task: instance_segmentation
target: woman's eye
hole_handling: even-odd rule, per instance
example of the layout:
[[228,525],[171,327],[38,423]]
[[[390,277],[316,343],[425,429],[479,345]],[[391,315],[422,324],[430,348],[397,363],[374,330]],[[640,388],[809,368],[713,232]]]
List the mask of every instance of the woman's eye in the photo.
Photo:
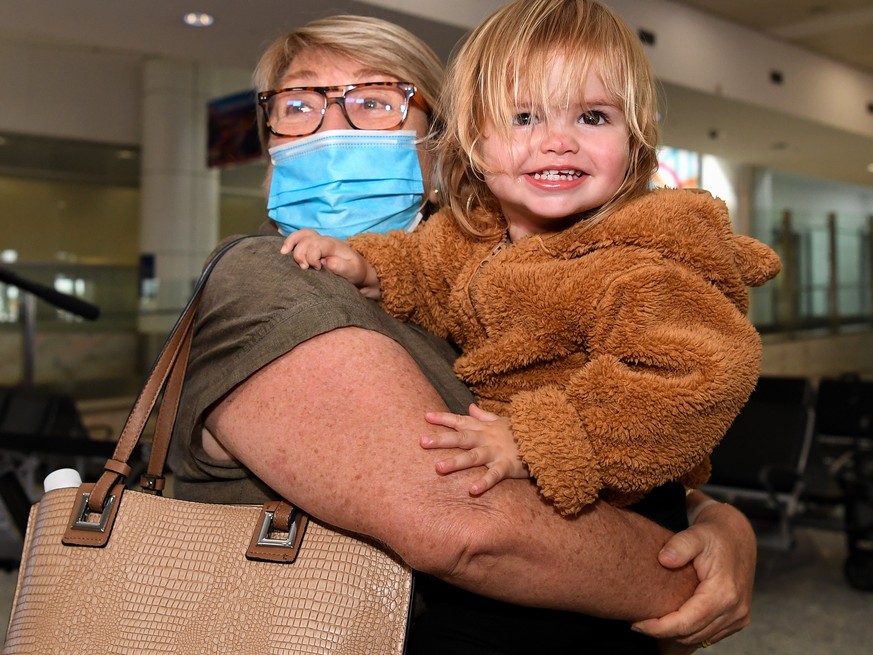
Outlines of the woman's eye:
[[383,100],[375,97],[367,97],[356,101],[360,108],[369,111],[375,111],[384,110],[388,107]]
[[307,114],[313,112],[313,107],[310,105],[302,103],[299,103],[288,106],[288,114]]
[[534,124],[536,121],[536,117],[532,114],[528,112],[522,112],[514,115],[512,124],[515,126],[528,126]]
[[589,111],[581,114],[579,121],[587,125],[599,125],[607,122],[606,115],[600,111]]
[[290,100],[279,105],[279,113],[280,117],[293,117],[310,113],[314,110],[311,104],[301,100]]

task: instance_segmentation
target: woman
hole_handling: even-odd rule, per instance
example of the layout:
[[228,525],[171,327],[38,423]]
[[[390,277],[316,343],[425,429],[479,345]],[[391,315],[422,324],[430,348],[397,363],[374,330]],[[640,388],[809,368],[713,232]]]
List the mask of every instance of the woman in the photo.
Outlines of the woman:
[[[467,497],[470,476],[462,474],[441,478],[433,473],[434,454],[418,447],[419,436],[434,428],[424,423],[424,412],[440,407],[462,413],[472,399],[451,371],[451,348],[419,330],[392,321],[341,279],[320,272],[301,272],[294,261],[279,254],[281,239],[254,239],[236,246],[216,267],[203,298],[171,455],[177,496],[199,501],[260,503],[267,497],[284,496],[322,521],[371,536],[386,544],[417,570],[498,601],[633,621],[663,616],[639,625],[655,637],[673,638],[691,647],[716,641],[747,624],[755,539],[740,513],[695,494],[688,498],[698,524],[675,536],[640,515],[598,503],[574,520],[562,519],[543,503],[527,481],[509,480],[482,498]],[[357,17],[334,17],[310,24],[277,41],[262,57],[254,76],[266,117],[260,134],[270,148],[333,130],[372,129],[375,123],[356,114],[355,107],[373,105],[359,90],[376,81],[380,89],[408,83],[416,88],[397,116],[379,130],[412,129],[421,137],[439,120],[432,114],[441,74],[438,59],[418,39],[392,24]],[[601,635],[614,628],[584,616],[581,628],[567,612],[537,614],[434,585],[411,635],[411,653],[432,646],[459,653],[461,642],[472,652],[513,652],[528,617],[533,634]],[[353,202],[349,197],[294,187],[294,175],[285,175],[279,165],[271,189],[270,214],[293,229],[312,225]],[[468,643],[464,628],[468,610],[475,612],[471,621],[493,621],[495,641],[487,645]],[[284,132],[276,127],[288,112],[317,117],[299,129]],[[421,179],[428,180],[427,156],[420,150]],[[333,196],[332,208],[321,207],[322,196]],[[407,202],[403,220],[414,224]],[[646,513],[657,517],[659,500]],[[326,168],[314,159],[308,169]],[[461,634],[447,635],[446,623]]]

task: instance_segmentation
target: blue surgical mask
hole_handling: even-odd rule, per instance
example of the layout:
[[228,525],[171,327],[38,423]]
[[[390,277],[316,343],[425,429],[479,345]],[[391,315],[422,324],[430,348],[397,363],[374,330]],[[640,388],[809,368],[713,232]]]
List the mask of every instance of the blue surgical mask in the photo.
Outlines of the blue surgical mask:
[[338,130],[314,134],[270,149],[273,167],[267,213],[284,236],[303,228],[313,229],[322,234],[344,239],[362,232],[385,232],[398,229],[412,230],[420,219],[424,190],[414,131],[384,131]]

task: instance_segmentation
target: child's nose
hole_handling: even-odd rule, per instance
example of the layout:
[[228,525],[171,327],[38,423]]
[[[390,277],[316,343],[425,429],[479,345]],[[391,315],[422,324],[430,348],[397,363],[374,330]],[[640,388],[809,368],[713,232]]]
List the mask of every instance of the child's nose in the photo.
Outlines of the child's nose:
[[573,135],[571,131],[560,125],[550,126],[543,140],[542,146],[545,152],[553,152],[561,154],[573,153],[577,151],[579,146],[577,138]]

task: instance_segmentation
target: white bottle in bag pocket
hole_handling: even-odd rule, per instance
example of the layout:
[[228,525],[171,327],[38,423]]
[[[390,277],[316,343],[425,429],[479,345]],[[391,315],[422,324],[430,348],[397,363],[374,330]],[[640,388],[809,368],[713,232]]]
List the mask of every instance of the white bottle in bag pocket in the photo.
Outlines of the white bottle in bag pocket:
[[48,492],[56,489],[72,487],[79,487],[82,482],[80,475],[76,469],[68,468],[62,468],[54,471],[48,474],[43,482],[44,492]]

